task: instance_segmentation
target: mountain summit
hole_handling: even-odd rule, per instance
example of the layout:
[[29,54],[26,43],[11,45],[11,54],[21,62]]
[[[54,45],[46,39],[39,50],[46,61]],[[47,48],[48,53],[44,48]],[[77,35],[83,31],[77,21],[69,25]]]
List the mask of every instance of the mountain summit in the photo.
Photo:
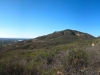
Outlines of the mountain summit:
[[43,40],[50,39],[48,40],[57,38],[62,37],[67,37],[65,38],[70,37],[75,37],[87,39],[91,39],[95,38],[95,37],[89,34],[77,31],[76,30],[66,29],[67,30],[59,31],[55,31],[54,33],[43,36],[42,36],[35,38],[39,40]]

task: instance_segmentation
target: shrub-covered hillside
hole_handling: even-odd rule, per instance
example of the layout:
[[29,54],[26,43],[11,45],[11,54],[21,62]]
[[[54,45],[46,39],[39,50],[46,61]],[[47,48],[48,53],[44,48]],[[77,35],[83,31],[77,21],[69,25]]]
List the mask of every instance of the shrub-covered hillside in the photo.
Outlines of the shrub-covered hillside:
[[86,33],[85,33],[74,30],[70,30],[68,29],[66,30],[55,32],[51,34],[46,35],[35,38],[32,40],[28,40],[19,42],[10,46],[3,48],[3,50],[11,50],[15,49],[13,50],[18,49],[30,49],[30,50],[42,48],[51,46],[55,46],[63,44],[68,44],[73,43],[78,41],[82,41],[86,40],[84,41],[89,40],[87,41],[91,40],[90,41],[96,38],[91,35]]
[[[40,37],[38,37],[33,40],[21,41],[19,42],[3,48],[1,52],[0,50],[0,75],[99,75],[100,69],[100,41],[98,38],[96,39],[92,36],[88,34],[76,31],[70,30],[65,30],[63,31],[57,32],[55,33]],[[93,46],[92,47],[92,42],[95,45]],[[77,33],[79,34],[76,34]]]

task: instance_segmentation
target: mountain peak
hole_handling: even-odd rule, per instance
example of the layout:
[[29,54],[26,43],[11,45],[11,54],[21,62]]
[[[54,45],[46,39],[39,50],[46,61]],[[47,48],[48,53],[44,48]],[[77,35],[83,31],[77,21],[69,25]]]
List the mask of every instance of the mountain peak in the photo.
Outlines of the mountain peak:
[[43,36],[38,37],[35,39],[42,40],[49,39],[53,39],[61,37],[72,37],[70,36],[74,37],[72,36],[77,37],[88,39],[87,38],[89,39],[90,38],[95,38],[95,37],[89,34],[81,32],[76,30],[66,29],[67,30],[57,31],[56,31],[50,34]]

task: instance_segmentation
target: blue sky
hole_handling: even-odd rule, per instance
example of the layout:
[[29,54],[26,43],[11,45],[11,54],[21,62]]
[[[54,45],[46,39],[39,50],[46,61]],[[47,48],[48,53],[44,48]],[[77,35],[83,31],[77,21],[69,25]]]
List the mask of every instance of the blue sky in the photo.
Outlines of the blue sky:
[[55,31],[59,31],[63,30],[68,29],[76,30],[88,33],[96,37],[99,36],[100,36],[100,0],[0,0],[0,37],[21,38],[33,38],[44,35],[51,33]]

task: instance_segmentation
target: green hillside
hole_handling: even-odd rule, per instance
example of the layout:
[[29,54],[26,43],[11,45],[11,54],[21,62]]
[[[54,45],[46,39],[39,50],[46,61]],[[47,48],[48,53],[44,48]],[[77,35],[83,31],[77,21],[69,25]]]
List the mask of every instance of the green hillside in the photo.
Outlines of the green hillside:
[[5,50],[10,50],[15,49],[13,50],[18,49],[30,49],[30,50],[43,48],[46,47],[55,46],[63,44],[69,44],[74,42],[83,41],[95,39],[96,38],[91,35],[86,33],[85,33],[74,30],[72,30],[66,29],[68,30],[58,31],[53,33],[43,36],[38,37],[33,39],[34,40],[28,40],[19,42],[10,46],[5,48]]
[[[72,30],[66,29],[68,30],[59,31],[43,36],[38,37],[31,40],[27,40],[18,42],[9,46],[3,47],[1,51],[0,52],[0,75],[60,75],[58,71],[62,72],[65,75],[99,75],[100,61],[100,39],[98,38],[93,37],[92,35],[74,30]],[[92,43],[94,43],[94,46],[92,46]]]

